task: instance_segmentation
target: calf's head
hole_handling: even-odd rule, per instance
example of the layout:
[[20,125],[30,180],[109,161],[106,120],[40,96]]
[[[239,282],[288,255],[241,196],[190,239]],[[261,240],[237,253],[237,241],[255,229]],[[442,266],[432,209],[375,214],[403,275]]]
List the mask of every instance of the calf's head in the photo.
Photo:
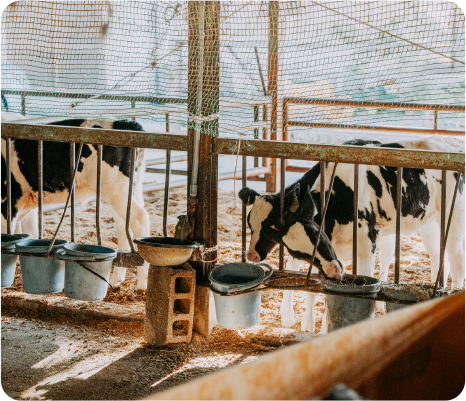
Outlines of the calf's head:
[[[280,217],[280,197],[277,195],[261,195],[249,188],[243,188],[239,193],[240,199],[247,205],[254,205],[248,215],[247,220],[251,233],[251,240],[247,255],[248,260],[256,263],[265,259],[267,255],[277,244],[281,242]],[[285,202],[284,206],[285,220],[296,211],[298,205],[299,187],[299,182],[294,188],[285,195]]]
[[[317,209],[313,200],[309,187],[298,211],[287,221],[281,231],[282,236],[281,241],[287,248],[290,254],[294,257],[311,263],[313,251],[318,238],[319,229],[319,225],[314,221],[314,217],[317,213]],[[333,247],[325,232],[321,232],[315,257],[313,263],[322,273],[331,278],[342,279],[343,273],[342,265],[337,258]]]

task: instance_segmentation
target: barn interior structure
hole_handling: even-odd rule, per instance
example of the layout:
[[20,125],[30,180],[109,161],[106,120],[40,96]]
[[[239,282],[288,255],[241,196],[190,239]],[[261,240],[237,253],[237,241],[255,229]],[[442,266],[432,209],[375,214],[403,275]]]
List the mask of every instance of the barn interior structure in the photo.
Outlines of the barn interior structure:
[[1,376],[3,392],[12,399],[451,399],[461,395],[465,382],[465,156],[465,18],[461,7],[451,1],[146,1],[81,0],[77,1],[18,1],[7,5],[2,14],[1,70],[2,236],[2,337]]

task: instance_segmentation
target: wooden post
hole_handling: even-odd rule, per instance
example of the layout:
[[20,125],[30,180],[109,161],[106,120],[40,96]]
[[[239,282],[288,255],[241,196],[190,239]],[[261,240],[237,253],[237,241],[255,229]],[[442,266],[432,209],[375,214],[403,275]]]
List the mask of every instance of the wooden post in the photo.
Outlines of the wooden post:
[[[217,194],[218,156],[213,153],[213,140],[218,134],[219,92],[219,56],[220,52],[219,31],[220,1],[206,1],[204,12],[204,62],[201,117],[207,117],[201,125],[198,185],[197,199],[188,199],[188,206],[193,214],[194,226],[193,239],[204,244],[206,250],[213,249],[204,253],[203,261],[191,261],[190,263],[196,271],[196,280],[198,284],[206,284],[209,271],[214,267],[217,256]],[[188,111],[191,116],[195,115],[196,105],[198,66],[196,62],[198,58],[199,24],[198,2],[188,2],[189,24],[188,49],[189,55],[188,98]],[[209,303],[210,297],[200,288],[196,288],[196,294],[203,295],[196,300],[194,316],[194,329],[204,335],[209,335]],[[188,171],[192,171],[193,148],[195,129],[194,121],[190,119],[188,130],[190,144],[188,152]],[[188,192],[191,184],[191,176],[188,174]]]
[[[268,93],[271,98],[271,122],[270,127],[271,131],[270,136],[270,140],[277,140],[278,122],[278,47],[278,32],[279,10],[279,1],[269,1],[269,29],[268,52]],[[270,173],[266,175],[266,192],[276,192],[277,188],[277,177],[278,173],[277,168],[277,159],[273,158],[270,161]]]

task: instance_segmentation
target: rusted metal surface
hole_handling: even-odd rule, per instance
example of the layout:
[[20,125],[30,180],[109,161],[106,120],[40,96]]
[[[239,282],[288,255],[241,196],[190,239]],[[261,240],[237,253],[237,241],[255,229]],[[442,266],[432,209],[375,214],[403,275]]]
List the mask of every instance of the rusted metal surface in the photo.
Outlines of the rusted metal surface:
[[[284,142],[261,140],[248,140],[248,146],[242,146],[239,153],[242,155],[266,157],[272,154],[278,158],[284,158],[302,160],[327,161],[342,163],[357,163],[362,164],[414,168],[445,169],[459,171],[465,171],[465,154],[455,153],[385,148],[356,147],[358,146],[308,144],[292,142]],[[214,138],[214,152],[218,154],[237,154],[237,140],[228,138]]]
[[363,101],[353,100],[334,99],[312,98],[286,97],[285,96],[284,101],[286,103],[314,105],[327,105],[338,106],[357,107],[361,108],[365,107],[369,108],[388,109],[419,110],[432,110],[448,112],[465,112],[465,106],[452,105],[430,104],[408,103],[386,102]]
[[359,221],[358,214],[358,208],[359,186],[359,164],[354,164],[354,194],[353,203],[354,201],[353,210],[353,245],[352,243],[353,251],[352,270],[353,274],[357,275],[358,251],[357,253],[358,247],[358,225]]
[[255,361],[226,368],[165,391],[157,393],[147,398],[164,400],[181,399],[322,399],[338,384],[345,384],[356,391],[365,399],[452,399],[461,393],[464,385],[464,320],[464,294],[423,303],[374,320],[368,320],[317,338],[263,355]]
[[162,149],[182,151],[187,151],[188,143],[188,138],[184,135],[177,135],[162,133],[155,133],[134,131],[116,130],[110,130],[87,128],[56,126],[2,123],[1,138],[8,138],[51,141],[58,142],[69,142],[88,143],[102,145]]
[[444,284],[444,266],[445,258],[446,240],[445,236],[446,230],[445,231],[446,223],[446,207],[447,185],[447,171],[442,169],[441,194],[441,207],[440,238],[440,259],[439,263],[440,279],[439,284],[442,288]]
[[38,239],[43,239],[43,141],[37,141],[38,147]]
[[399,283],[400,275],[401,249],[401,243],[400,245],[401,237],[401,225],[402,191],[402,178],[403,170],[401,167],[397,167],[397,182],[396,205],[396,224],[395,231],[396,235],[395,254],[395,275],[394,279],[395,283]]
[[[242,263],[246,262],[246,240],[247,218],[246,205],[244,202],[240,202],[242,203]],[[242,188],[244,189],[247,185],[247,158],[246,156],[242,156]],[[236,197],[236,194],[233,195]]]
[[164,237],[168,236],[167,230],[168,208],[169,195],[170,181],[170,175],[171,155],[171,151],[167,149],[166,153],[165,182],[164,195],[163,218],[163,233]]
[[370,131],[398,132],[404,132],[426,134],[437,134],[457,136],[465,136],[465,131],[455,130],[449,130],[427,129],[411,127],[399,127],[377,126],[369,126],[349,124],[348,125],[342,124],[318,123],[304,122],[292,121],[288,121],[288,126],[318,128],[341,129],[365,130]]
[[135,267],[142,266],[144,263],[144,259],[137,253],[133,253],[129,251],[119,251],[117,252],[117,256],[113,261],[113,266]]
[[97,145],[97,173],[96,196],[96,231],[97,241],[98,245],[102,245],[101,228],[100,222],[101,196],[101,189],[102,167],[102,145]]
[[[284,218],[285,191],[285,159],[281,158],[280,161],[280,227],[283,228],[285,223]],[[283,244],[279,244],[279,270],[284,270],[284,248]]]
[[[268,93],[271,97],[270,135],[270,139],[277,142],[278,124],[278,89],[279,45],[278,41],[279,35],[279,9],[280,5],[278,1],[269,1],[268,6],[269,33],[268,42]],[[277,188],[277,159],[274,157],[270,158],[270,172],[266,177],[266,192],[276,192]]]
[[75,166],[75,143],[70,143],[70,188],[71,192],[70,203],[71,208],[70,213],[70,228],[71,242],[75,242],[75,194],[74,187],[71,185],[73,178]]
[[7,205],[7,233],[11,235],[11,220],[12,216],[11,193],[11,139],[7,138],[6,141],[5,157],[6,167],[6,181],[7,201],[6,199]]
[[131,213],[132,201],[133,186],[134,178],[135,160],[136,156],[136,150],[133,148],[131,148],[130,159],[131,157],[130,171],[127,206],[126,219],[125,229],[127,238],[131,249],[131,252],[136,253],[134,246],[130,230]]

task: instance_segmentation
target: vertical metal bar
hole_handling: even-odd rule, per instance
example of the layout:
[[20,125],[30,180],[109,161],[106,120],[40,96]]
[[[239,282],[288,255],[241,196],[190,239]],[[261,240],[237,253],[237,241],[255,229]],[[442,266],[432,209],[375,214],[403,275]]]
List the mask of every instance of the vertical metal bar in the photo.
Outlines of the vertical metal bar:
[[6,138],[6,176],[7,184],[6,182],[7,190],[7,233],[11,235],[11,221],[12,217],[11,196],[11,138]]
[[[263,106],[263,120],[264,122],[268,122],[268,110],[266,102]],[[263,139],[265,140],[269,139],[269,136],[267,128],[263,128]],[[269,165],[269,158],[264,158],[266,157],[262,158],[262,164],[264,167],[268,167]]]
[[354,217],[353,224],[353,253],[352,270],[353,274],[357,274],[358,252],[357,254],[358,246],[358,225],[359,221],[358,216],[358,207],[359,185],[359,164],[354,164],[354,204],[353,219]]
[[163,215],[163,236],[166,237],[168,236],[167,227],[168,213],[169,191],[170,181],[171,159],[171,151],[167,149],[166,153],[166,157],[165,180],[164,200]]
[[[285,159],[281,157],[280,162],[280,228],[283,228],[284,224],[284,215],[285,193]],[[284,248],[283,244],[279,244],[279,269],[280,271],[284,270]]]
[[43,238],[43,141],[38,141],[38,238],[41,239]]
[[[75,242],[75,197],[74,186],[72,189],[72,182],[75,166],[75,143],[71,143],[70,146],[70,184],[71,196],[70,200],[71,204],[70,206],[71,208],[70,216],[71,222],[70,221],[71,233],[71,242]],[[78,162],[79,164],[79,159]]]
[[[259,122],[259,106],[255,105],[254,108],[254,122],[257,123]],[[256,128],[254,130],[254,139],[258,139],[259,137],[259,130],[260,129]],[[254,167],[258,167],[259,158],[256,155],[254,158]]]
[[26,97],[25,93],[22,93],[21,96],[21,113],[22,115],[26,115]]
[[324,207],[325,201],[325,163],[326,162],[322,161],[320,163],[320,179],[321,177],[320,186],[320,190],[321,208],[321,216],[323,216]]
[[434,112],[434,133],[437,133],[438,127],[438,112],[436,109]]
[[[170,182],[171,158],[171,151],[167,149],[166,153],[165,186],[164,198],[163,221],[163,236],[168,237],[167,225],[168,215],[169,188]],[[166,133],[170,132],[169,117],[169,113],[166,113],[165,118],[166,116]]]
[[[286,142],[289,141],[288,122],[288,102],[284,101],[283,102],[283,118],[282,137],[282,141]],[[288,160],[286,160],[285,167],[285,169],[288,165]]]
[[[246,205],[243,201],[242,204],[242,262],[246,262],[246,236],[247,222],[246,209]],[[242,188],[245,188],[247,185],[247,156],[242,156]]]
[[396,235],[395,258],[395,283],[399,283],[400,277],[401,246],[400,244],[401,236],[401,218],[402,196],[402,179],[403,167],[397,167],[397,180],[396,203]]
[[100,220],[101,198],[101,187],[102,165],[102,145],[97,145],[97,175],[96,198],[96,229],[97,241],[98,245],[102,245],[101,230]]
[[441,272],[439,284],[442,288],[444,285],[444,268],[445,250],[446,244],[445,237],[446,215],[446,203],[447,181],[447,171],[442,169],[441,197],[441,217],[440,232],[441,230],[440,237],[440,254],[439,269]]
[[[278,30],[279,18],[279,1],[269,1],[269,27],[268,50],[268,92],[271,97],[271,122],[270,126],[271,132],[270,140],[277,140],[278,126],[278,63],[279,65],[278,50],[279,46],[278,42],[279,34]],[[277,172],[277,158],[270,158],[270,172],[266,176],[266,192],[276,192],[278,170]]]
[[[136,103],[135,99],[131,99],[131,108],[133,108],[134,110]],[[132,121],[136,121],[136,118],[134,117],[132,117]]]
[[131,210],[132,202],[133,183],[134,179],[135,157],[136,153],[135,148],[131,148],[130,153],[131,157],[130,176],[128,194],[127,210],[126,217],[126,235],[132,252],[135,253],[135,250],[130,231]]

